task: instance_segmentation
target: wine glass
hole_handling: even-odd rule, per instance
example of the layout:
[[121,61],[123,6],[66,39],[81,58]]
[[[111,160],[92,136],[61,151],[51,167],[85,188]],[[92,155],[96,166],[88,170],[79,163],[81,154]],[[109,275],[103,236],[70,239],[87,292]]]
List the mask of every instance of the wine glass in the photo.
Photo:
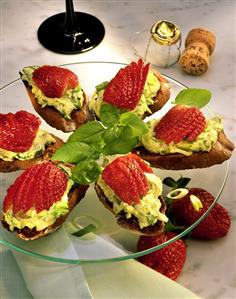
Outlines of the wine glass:
[[73,54],[85,52],[90,50],[97,46],[103,39],[105,34],[105,29],[101,21],[94,16],[86,13],[78,12],[74,12],[73,0],[65,0],[66,12],[57,14],[52,16],[47,19],[39,26],[37,34],[40,42],[44,47],[54,52],[66,54]]

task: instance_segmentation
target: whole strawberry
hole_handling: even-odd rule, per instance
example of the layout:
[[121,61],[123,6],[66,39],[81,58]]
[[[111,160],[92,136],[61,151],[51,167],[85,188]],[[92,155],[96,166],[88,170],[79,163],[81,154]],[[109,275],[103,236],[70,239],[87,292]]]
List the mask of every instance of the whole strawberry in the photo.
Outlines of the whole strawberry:
[[[196,222],[209,208],[214,201],[214,197],[210,193],[203,189],[199,188],[190,188],[188,194],[181,198],[172,202],[171,207],[175,224],[180,225],[189,226]],[[231,221],[229,213],[223,206],[218,203],[217,202],[213,208],[203,221],[194,228],[191,233],[191,237],[199,238],[204,239],[215,239],[223,237],[227,234],[230,227]],[[201,205],[200,209],[195,207],[191,200],[195,195],[200,201]]]
[[[181,239],[179,239],[159,250],[157,250],[151,253],[138,258],[140,262],[162,274],[175,281],[180,274],[183,268],[186,258],[186,247],[185,242]],[[148,236],[141,236],[138,241],[137,246],[137,251],[142,251],[155,246],[163,243],[178,235],[173,232],[163,232],[162,234],[155,236],[150,237]]]

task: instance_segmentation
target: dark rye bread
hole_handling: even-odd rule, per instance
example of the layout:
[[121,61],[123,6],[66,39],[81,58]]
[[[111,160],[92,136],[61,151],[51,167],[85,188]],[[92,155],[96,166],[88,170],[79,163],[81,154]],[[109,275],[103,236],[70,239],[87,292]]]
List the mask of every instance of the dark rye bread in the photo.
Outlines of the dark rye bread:
[[[69,213],[66,214],[60,217],[51,225],[44,229],[40,231],[38,231],[34,228],[35,229],[30,229],[27,227],[22,228],[24,229],[19,229],[15,228],[14,232],[16,233],[17,237],[27,241],[30,240],[34,240],[47,235],[54,232],[55,231],[64,223],[69,214],[72,210],[84,197],[88,188],[88,185],[81,185],[79,186],[70,190],[69,195]],[[9,226],[5,220],[3,215],[2,217],[2,225],[8,230],[9,230]]]
[[12,161],[5,161],[1,159],[0,160],[0,172],[11,172],[19,170],[23,170],[43,161],[49,160],[53,155],[59,147],[61,147],[64,143],[61,139],[52,134],[51,135],[55,140],[56,142],[47,146],[46,147],[43,153],[39,156],[33,159],[25,160],[19,160],[15,159]]
[[30,98],[32,104],[37,113],[50,125],[55,128],[64,132],[70,132],[74,131],[80,126],[88,121],[93,119],[93,115],[89,112],[85,93],[83,93],[84,97],[83,105],[81,111],[80,109],[72,111],[71,115],[71,119],[65,119],[61,113],[53,107],[52,106],[48,106],[42,107],[38,102],[34,95],[31,91],[31,88],[27,81],[23,80],[22,80],[26,88],[28,94]]
[[191,156],[187,156],[178,153],[162,155],[148,152],[144,147],[139,147],[133,150],[134,154],[135,153],[143,159],[150,163],[151,166],[153,167],[171,170],[179,170],[199,168],[204,168],[212,166],[216,164],[220,164],[230,158],[232,154],[234,148],[234,144],[227,138],[224,132],[218,134],[218,139],[216,143],[212,148],[210,152],[194,152]]
[[[157,235],[163,232],[164,226],[164,222],[158,220],[155,224],[141,229],[138,223],[138,219],[134,216],[128,219],[125,217],[125,213],[121,212],[116,215],[117,219],[117,224],[124,228],[132,231],[139,234],[152,236],[153,235]],[[99,199],[103,204],[106,208],[114,214],[113,208],[113,204],[109,201],[98,184],[97,185],[96,183],[94,187]],[[166,205],[164,199],[160,196],[159,198],[161,202],[161,207],[160,211],[165,214],[166,209]]]

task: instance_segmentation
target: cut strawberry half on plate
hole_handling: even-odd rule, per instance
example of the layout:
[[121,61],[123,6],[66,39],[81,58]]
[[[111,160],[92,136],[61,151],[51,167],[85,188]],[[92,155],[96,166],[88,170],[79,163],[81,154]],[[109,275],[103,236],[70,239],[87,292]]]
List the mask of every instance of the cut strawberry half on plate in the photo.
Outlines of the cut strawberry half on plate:
[[205,128],[206,126],[206,120],[202,112],[198,108],[194,107],[190,107],[182,105],[176,105],[167,112],[164,116],[158,123],[154,129],[156,138],[163,140],[168,144],[172,142],[174,143],[178,143],[183,140],[194,141]]
[[0,148],[10,151],[17,152],[24,152],[30,149],[32,145],[39,127],[41,122],[39,118],[28,112],[24,111],[19,111],[14,114],[12,113],[4,114],[0,114]]
[[151,168],[149,168],[147,164],[137,156],[133,154],[127,154],[129,155],[119,157],[114,160],[107,166],[105,168],[102,174],[102,178],[109,187],[115,192],[118,197],[129,205],[134,204],[139,204],[141,197],[146,195],[149,189],[148,183],[144,172],[152,172]]
[[32,78],[34,82],[35,82],[38,88],[42,91],[45,96],[52,98],[58,98],[62,97],[67,90],[75,88],[78,84],[78,77],[71,71],[67,69],[61,67],[46,65],[43,66],[38,68],[33,72],[33,76]]
[[109,83],[104,92],[103,98],[105,102],[109,103],[117,107],[122,109],[133,110],[137,105],[141,97],[147,77],[149,69],[149,64],[144,65],[143,59],[139,59],[137,63],[136,62],[132,62],[124,68],[121,69],[117,74]]
[[68,179],[65,173],[55,165],[50,162],[45,162],[33,166],[23,172],[9,188],[6,196],[3,203],[3,210],[5,214],[9,209],[12,209],[14,215],[21,213],[25,213],[32,208],[36,209],[37,213],[43,210],[49,210],[52,205],[61,199],[66,189]]

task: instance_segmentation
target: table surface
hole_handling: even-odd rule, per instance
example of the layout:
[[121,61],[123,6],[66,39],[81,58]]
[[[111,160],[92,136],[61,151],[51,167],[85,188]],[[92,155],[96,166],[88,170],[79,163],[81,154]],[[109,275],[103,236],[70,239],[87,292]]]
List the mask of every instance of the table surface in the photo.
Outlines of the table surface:
[[[88,61],[115,61],[127,63],[136,58],[130,40],[131,36],[135,33],[150,28],[156,20],[165,19],[172,21],[180,27],[184,39],[191,28],[202,27],[212,31],[216,36],[216,48],[210,60],[210,67],[206,73],[197,77],[190,76],[182,72],[178,64],[166,69],[160,69],[160,71],[191,87],[207,88],[212,91],[213,97],[211,106],[223,116],[226,134],[235,142],[235,94],[235,72],[235,54],[236,2],[226,0],[196,1],[192,0],[126,1],[74,1],[75,10],[89,13],[97,16],[104,24],[106,32],[103,42],[93,50],[83,54],[71,55],[64,55],[51,52],[41,46],[36,37],[37,29],[43,20],[52,15],[64,11],[64,1],[25,1],[1,0],[1,87],[18,77],[18,70],[25,66],[46,64],[57,65],[65,63]],[[189,289],[202,298],[215,299],[223,299],[236,298],[236,285],[235,268],[236,264],[235,245],[235,222],[236,218],[235,203],[235,155],[233,155],[230,165],[229,177],[222,195],[219,201],[231,212],[232,224],[229,234],[223,239],[209,242],[195,241],[188,242],[187,260],[182,273],[177,282]],[[4,248],[0,248],[0,286],[2,298],[32,298],[26,289],[22,278],[10,251]],[[10,286],[14,280],[15,288]]]

